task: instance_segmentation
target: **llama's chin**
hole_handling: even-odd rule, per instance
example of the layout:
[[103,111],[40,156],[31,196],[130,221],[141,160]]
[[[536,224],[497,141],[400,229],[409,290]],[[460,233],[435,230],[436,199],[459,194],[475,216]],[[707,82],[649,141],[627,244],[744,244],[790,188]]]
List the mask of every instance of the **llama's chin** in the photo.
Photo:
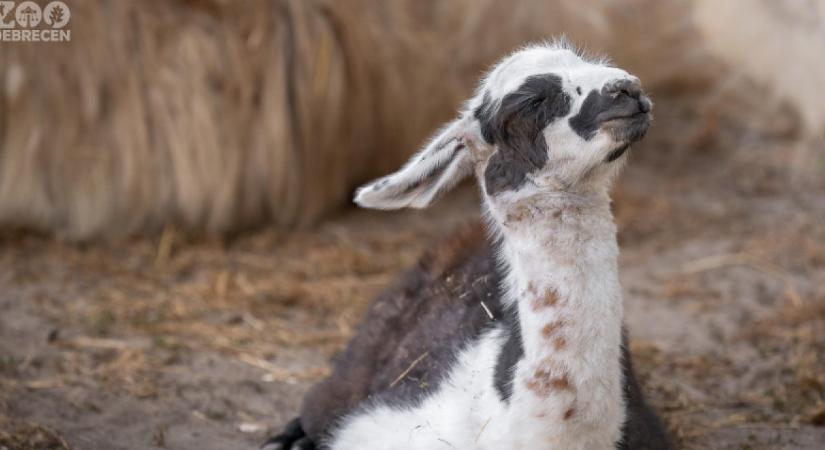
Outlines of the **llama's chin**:
[[631,116],[613,119],[607,122],[603,125],[604,129],[608,132],[615,141],[623,143],[628,146],[632,143],[639,141],[645,136],[652,122],[653,118],[651,113],[646,112],[644,113],[638,113]]

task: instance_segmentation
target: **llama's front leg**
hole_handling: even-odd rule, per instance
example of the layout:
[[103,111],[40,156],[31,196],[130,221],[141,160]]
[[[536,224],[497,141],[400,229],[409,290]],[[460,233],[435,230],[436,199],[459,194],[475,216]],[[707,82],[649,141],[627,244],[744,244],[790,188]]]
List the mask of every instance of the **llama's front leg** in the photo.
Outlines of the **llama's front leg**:
[[316,446],[306,435],[301,425],[299,418],[294,418],[285,428],[283,432],[269,439],[261,448],[261,450],[316,450]]

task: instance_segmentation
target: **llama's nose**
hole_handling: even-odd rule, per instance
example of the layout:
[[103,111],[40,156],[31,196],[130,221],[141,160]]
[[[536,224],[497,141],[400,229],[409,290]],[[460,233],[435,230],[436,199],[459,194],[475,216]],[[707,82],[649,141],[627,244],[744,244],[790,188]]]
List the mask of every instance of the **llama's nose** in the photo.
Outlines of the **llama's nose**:
[[611,81],[605,84],[602,90],[606,94],[623,94],[633,98],[638,99],[642,94],[641,85],[638,79],[633,78],[633,79],[623,78]]
[[619,79],[613,80],[605,84],[602,90],[603,94],[612,95],[621,95],[626,96],[637,101],[639,110],[644,113],[649,113],[652,109],[652,103],[648,97],[642,92],[640,81],[635,78],[623,78]]
[[639,98],[638,97],[640,111],[644,113],[648,113],[652,111],[653,106],[652,102],[646,95],[642,94],[641,94]]

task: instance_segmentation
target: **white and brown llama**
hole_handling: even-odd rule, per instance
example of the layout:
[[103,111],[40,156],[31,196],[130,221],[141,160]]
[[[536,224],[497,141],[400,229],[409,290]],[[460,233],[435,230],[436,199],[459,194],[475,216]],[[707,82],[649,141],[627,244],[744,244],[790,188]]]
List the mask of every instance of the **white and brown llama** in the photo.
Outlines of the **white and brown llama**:
[[637,78],[602,61],[588,61],[562,44],[529,46],[496,64],[462,112],[402,169],[359,189],[354,201],[364,207],[384,209],[424,208],[464,177],[474,173],[482,193],[488,233],[464,231],[433,252],[376,300],[348,348],[337,358],[332,376],[315,386],[306,397],[300,416],[262,447],[267,450],[313,449],[348,450],[431,450],[435,449],[546,450],[669,449],[669,443],[659,420],[645,404],[623,342],[623,306],[617,266],[618,248],[608,192],[626,157],[627,147],[644,136],[651,121],[651,104]]

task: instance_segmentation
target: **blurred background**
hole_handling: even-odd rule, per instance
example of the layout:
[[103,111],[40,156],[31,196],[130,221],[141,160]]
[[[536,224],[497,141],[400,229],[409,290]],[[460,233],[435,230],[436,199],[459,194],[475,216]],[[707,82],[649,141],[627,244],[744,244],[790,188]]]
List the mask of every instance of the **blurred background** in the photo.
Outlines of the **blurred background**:
[[69,0],[71,43],[0,42],[0,449],[256,448],[268,431],[294,416],[304,390],[327,372],[327,358],[345,343],[369,301],[401,271],[457,228],[479,219],[474,187],[467,185],[430,210],[383,213],[353,210],[349,200],[356,185],[397,168],[443,122],[451,118],[489,65],[523,44],[565,35],[584,52],[609,56],[616,64],[639,76],[656,103],[656,122],[645,141],[634,147],[631,161],[614,192],[631,346],[648,393],[684,449],[819,449],[825,440],[825,56],[825,1],[819,0],[441,0],[159,0],[114,2]]

